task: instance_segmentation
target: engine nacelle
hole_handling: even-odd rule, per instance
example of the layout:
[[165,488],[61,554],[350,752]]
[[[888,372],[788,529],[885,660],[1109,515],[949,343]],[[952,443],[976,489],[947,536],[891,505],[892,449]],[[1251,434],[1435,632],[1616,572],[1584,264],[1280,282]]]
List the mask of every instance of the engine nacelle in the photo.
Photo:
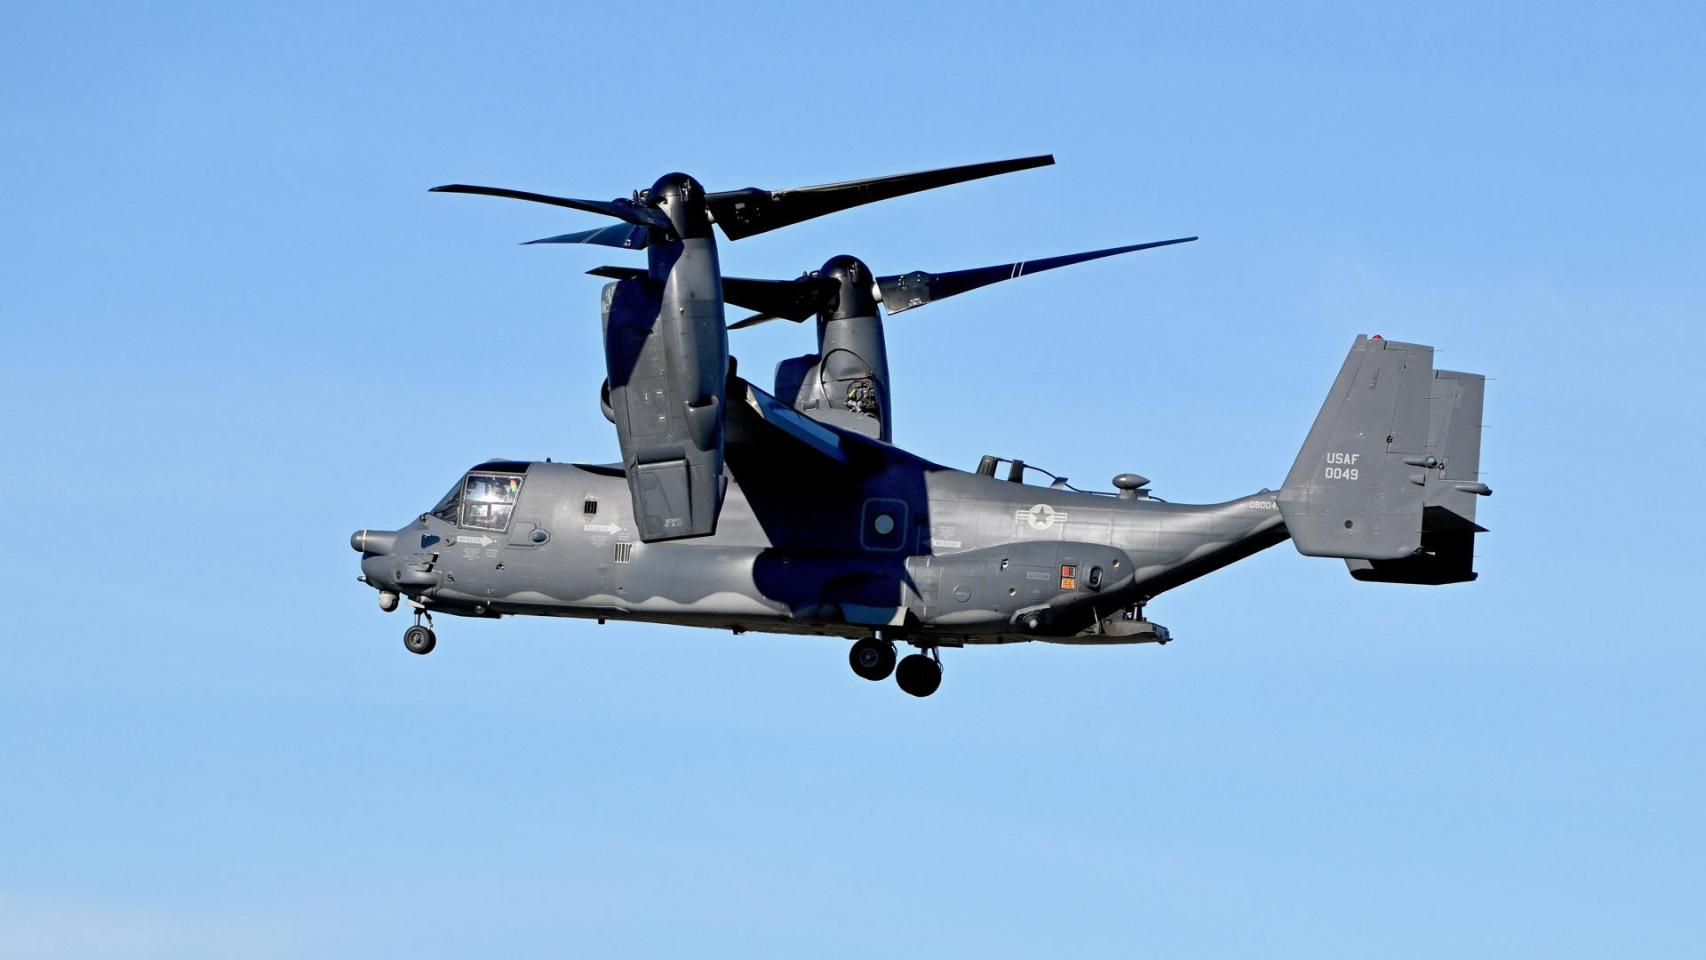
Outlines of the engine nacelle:
[[833,305],[817,316],[818,352],[783,361],[776,372],[776,397],[817,420],[890,442],[893,434],[885,335],[872,290],[873,279],[868,267],[856,258],[842,255],[828,260],[818,274],[839,280],[840,288]]
[[723,420],[728,362],[727,337],[719,302],[693,290],[682,295],[648,278],[609,283],[604,290],[604,333],[608,378],[603,403],[616,426],[641,541],[649,542],[714,534],[723,494]]

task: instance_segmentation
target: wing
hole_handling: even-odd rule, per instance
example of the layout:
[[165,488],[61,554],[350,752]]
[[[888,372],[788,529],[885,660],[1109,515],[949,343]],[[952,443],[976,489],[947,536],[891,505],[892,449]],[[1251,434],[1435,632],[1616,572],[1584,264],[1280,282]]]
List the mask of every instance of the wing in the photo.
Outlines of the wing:
[[841,435],[788,406],[773,396],[739,377],[732,377],[729,384],[725,441],[731,474],[762,470],[771,475],[785,472],[802,461],[821,466],[827,463],[846,464],[849,458]]

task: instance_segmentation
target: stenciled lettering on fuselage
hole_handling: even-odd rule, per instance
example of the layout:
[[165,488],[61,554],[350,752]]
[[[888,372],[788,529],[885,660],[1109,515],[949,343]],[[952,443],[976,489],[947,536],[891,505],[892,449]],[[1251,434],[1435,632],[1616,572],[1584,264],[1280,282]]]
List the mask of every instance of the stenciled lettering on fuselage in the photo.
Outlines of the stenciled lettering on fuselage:
[[1327,452],[1325,459],[1327,464],[1322,475],[1327,479],[1355,481],[1359,479],[1359,468],[1356,466],[1360,458],[1360,453]]
[[1057,523],[1064,523],[1068,518],[1068,512],[1058,510],[1047,504],[1040,503],[1028,508],[1015,511],[1015,523],[1036,531],[1045,531],[1050,529]]

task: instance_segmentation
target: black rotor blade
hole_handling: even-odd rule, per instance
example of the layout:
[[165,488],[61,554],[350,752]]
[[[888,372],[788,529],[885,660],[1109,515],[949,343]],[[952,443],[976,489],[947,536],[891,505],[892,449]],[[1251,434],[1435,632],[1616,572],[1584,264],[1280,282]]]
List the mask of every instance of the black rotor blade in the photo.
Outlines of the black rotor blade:
[[614,225],[528,241],[522,245],[578,243],[596,244],[627,249],[644,249],[649,242],[650,230],[645,227],[626,224]]
[[876,281],[886,309],[892,314],[981,287],[1017,277],[1096,259],[1132,252],[1194,241],[1195,236],[1125,246],[1031,261],[1025,261],[937,274],[917,271],[908,274],[879,277]]
[[769,321],[783,318],[770,314],[759,313],[748,316],[728,325],[729,330],[745,329]]
[[586,271],[590,275],[616,280],[642,279],[648,275],[648,270],[641,268],[634,268],[605,265]]
[[706,194],[706,201],[717,224],[729,239],[735,240],[856,206],[920,191],[985,177],[1054,164],[1052,155],[1038,156],[960,166],[891,176],[775,191],[752,188]]
[[746,318],[732,325],[730,329],[741,329],[766,319],[778,318],[801,322],[831,305],[840,288],[839,281],[832,278],[809,275],[792,280],[780,281],[727,277],[722,278],[723,299],[727,303],[755,311],[762,316]]
[[[775,319],[785,319],[801,322],[829,306],[840,286],[837,280],[813,276],[806,276],[794,280],[778,281],[728,277],[722,278],[724,302],[758,312],[729,325],[729,329],[742,329]],[[590,275],[616,280],[644,279],[648,274],[647,269],[606,265],[586,271]]]
[[554,196],[503,188],[458,184],[450,184],[430,188],[430,192],[461,193],[515,199],[557,206],[610,216],[637,226],[668,228],[668,220],[659,212],[630,200],[598,201]]

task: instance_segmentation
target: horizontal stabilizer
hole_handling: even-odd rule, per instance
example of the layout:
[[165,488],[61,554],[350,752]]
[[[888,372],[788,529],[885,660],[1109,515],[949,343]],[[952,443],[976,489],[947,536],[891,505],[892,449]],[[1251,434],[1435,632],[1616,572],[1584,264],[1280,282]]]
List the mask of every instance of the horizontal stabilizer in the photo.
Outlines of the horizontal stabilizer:
[[1389,582],[1432,585],[1474,581],[1478,575],[1473,569],[1475,529],[1429,529],[1427,525],[1428,514],[1439,508],[1425,508],[1420,552],[1412,556],[1396,560],[1373,560],[1349,559],[1345,561],[1352,576],[1358,580],[1372,582]]

